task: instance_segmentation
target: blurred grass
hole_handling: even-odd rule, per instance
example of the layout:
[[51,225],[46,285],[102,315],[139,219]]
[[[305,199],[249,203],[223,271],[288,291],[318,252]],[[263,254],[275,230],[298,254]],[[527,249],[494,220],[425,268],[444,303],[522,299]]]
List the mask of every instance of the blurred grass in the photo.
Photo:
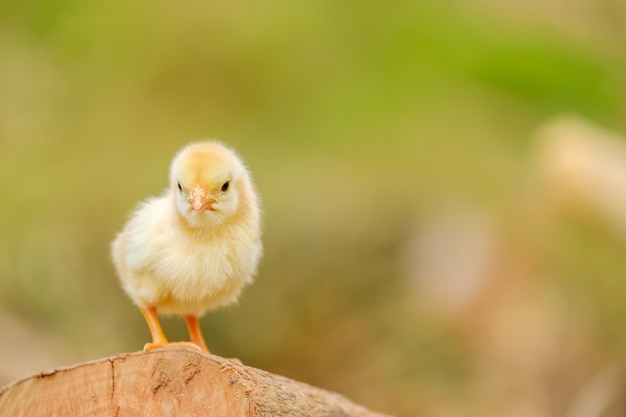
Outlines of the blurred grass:
[[[529,13],[521,19],[486,1],[444,2],[271,2],[184,3],[171,8],[149,2],[7,1],[0,4],[0,185],[4,196],[0,211],[0,307],[7,313],[23,317],[65,343],[73,362],[139,348],[148,336],[141,316],[121,292],[108,258],[108,245],[136,202],[164,188],[170,158],[182,144],[201,137],[217,137],[235,146],[248,162],[264,201],[266,253],[257,282],[246,291],[239,306],[210,314],[202,321],[211,347],[218,354],[240,357],[244,362],[343,392],[368,405],[399,414],[476,415],[491,407],[480,389],[483,376],[491,372],[468,333],[479,339],[481,326],[455,327],[421,312],[398,262],[405,243],[430,214],[448,206],[478,207],[505,225],[500,233],[510,257],[539,263],[534,281],[561,295],[568,308],[587,319],[590,364],[616,361],[625,345],[620,329],[625,304],[623,242],[610,231],[576,218],[561,218],[545,233],[518,205],[526,191],[531,135],[536,126],[557,113],[572,112],[626,132],[626,56],[620,11],[611,14],[608,0],[566,32],[547,15]],[[180,320],[165,319],[166,332],[174,339],[186,337]],[[580,374],[593,367],[584,362]]]

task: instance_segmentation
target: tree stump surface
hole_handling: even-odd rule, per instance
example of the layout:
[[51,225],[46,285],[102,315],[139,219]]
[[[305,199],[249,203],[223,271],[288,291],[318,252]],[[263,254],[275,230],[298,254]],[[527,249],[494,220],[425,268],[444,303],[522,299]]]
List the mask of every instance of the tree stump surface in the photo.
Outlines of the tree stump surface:
[[10,384],[0,389],[0,417],[83,416],[95,417],[106,416],[118,417],[147,416],[239,416],[380,417],[384,416],[353,403],[340,395],[220,357],[183,348],[167,348],[143,352],[128,353],[71,366],[41,372]]

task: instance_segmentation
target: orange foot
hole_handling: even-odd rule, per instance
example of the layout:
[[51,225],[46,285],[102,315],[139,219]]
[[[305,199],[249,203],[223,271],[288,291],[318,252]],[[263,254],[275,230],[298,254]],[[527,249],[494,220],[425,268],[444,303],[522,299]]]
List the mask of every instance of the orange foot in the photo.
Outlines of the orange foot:
[[199,346],[192,342],[177,342],[155,343],[149,343],[151,342],[145,344],[143,350],[146,351],[150,351],[155,349],[172,348],[184,348],[191,349],[202,352],[204,350]]

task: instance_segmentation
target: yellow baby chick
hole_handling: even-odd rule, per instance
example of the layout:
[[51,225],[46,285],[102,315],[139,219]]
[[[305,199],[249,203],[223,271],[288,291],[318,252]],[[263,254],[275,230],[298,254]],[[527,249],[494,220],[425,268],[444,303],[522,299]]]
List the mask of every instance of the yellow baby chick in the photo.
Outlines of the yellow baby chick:
[[208,352],[198,322],[198,317],[207,311],[236,301],[243,287],[252,282],[262,250],[258,197],[248,172],[242,161],[233,150],[216,141],[203,141],[186,145],[173,159],[170,170],[170,184],[161,196],[150,198],[139,204],[124,228],[112,243],[112,258],[125,291],[139,307],[147,322],[153,341],[144,345],[144,351],[169,345],[157,317],[157,311],[184,316],[193,346]]

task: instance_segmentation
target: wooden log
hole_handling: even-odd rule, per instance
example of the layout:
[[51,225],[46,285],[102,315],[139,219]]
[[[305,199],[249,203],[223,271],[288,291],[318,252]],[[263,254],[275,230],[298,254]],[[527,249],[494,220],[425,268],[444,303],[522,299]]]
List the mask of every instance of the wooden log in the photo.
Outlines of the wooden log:
[[67,367],[42,372],[12,383],[0,389],[0,416],[23,417],[57,416],[62,417],[85,416],[93,417],[172,416],[241,416],[378,417],[382,415],[355,404],[340,395],[261,370],[243,365],[239,362],[183,348],[167,348],[144,352],[128,353]]

